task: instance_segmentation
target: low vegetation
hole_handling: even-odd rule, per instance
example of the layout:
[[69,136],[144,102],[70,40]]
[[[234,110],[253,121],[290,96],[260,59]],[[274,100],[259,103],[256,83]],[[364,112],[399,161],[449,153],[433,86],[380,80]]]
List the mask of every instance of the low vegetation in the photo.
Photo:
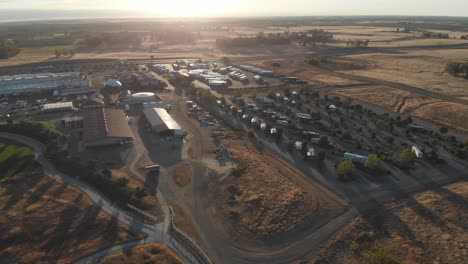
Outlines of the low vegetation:
[[46,145],[46,150],[48,155],[54,157],[62,157],[67,155],[67,152],[70,145],[70,139],[68,135],[66,135],[57,129],[57,128],[53,123],[49,122],[43,122],[21,121],[23,122],[8,124],[0,124],[0,132],[4,132],[21,135],[32,138],[41,142]]
[[468,62],[451,62],[446,65],[446,71],[452,75],[454,76],[467,78],[468,80]]
[[35,160],[35,154],[33,150],[29,147],[6,143],[0,143],[0,180],[7,179],[17,174],[22,171],[30,171],[34,169],[38,166]]

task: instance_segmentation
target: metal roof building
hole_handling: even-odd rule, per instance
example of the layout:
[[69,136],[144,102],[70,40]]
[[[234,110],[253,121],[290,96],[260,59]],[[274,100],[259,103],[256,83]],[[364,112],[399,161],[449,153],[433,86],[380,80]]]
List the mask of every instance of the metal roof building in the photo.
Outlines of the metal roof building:
[[150,125],[153,132],[159,133],[161,135],[170,135],[172,136],[183,135],[184,132],[177,122],[174,120],[164,108],[145,108],[143,111],[146,118]]
[[84,74],[77,72],[64,72],[62,73],[50,73],[28,74],[24,74],[8,76],[0,76],[0,94],[11,94],[27,92],[39,92],[47,90],[63,89],[64,90],[70,89],[71,90],[80,90],[73,93],[79,93],[82,89],[87,93],[91,84]]
[[119,109],[104,109],[83,109],[83,139],[85,147],[94,147],[121,144],[131,141],[134,138],[123,110]]
[[45,104],[43,107],[42,111],[47,112],[56,112],[67,111],[71,111],[75,110],[75,109],[72,102],[58,102],[60,103],[55,103]]

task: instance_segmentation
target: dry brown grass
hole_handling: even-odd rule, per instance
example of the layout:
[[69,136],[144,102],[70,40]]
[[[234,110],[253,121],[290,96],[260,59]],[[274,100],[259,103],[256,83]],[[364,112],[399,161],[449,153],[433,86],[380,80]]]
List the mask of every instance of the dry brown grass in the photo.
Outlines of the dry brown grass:
[[462,49],[456,50],[434,51],[422,51],[412,50],[405,54],[374,54],[354,55],[349,57],[365,60],[375,66],[364,70],[345,71],[355,75],[370,77],[414,86],[438,93],[461,97],[468,95],[468,80],[455,77],[445,72],[446,64],[451,61],[461,61],[468,60],[468,53]]
[[381,232],[364,220],[359,218],[343,230],[334,240],[329,243],[311,263],[343,263],[347,264],[368,263],[370,255],[374,252],[376,247],[380,247],[394,255],[403,263],[468,263],[468,211],[466,205],[468,197],[468,183],[464,182],[436,190],[423,192],[396,204],[388,205],[391,209],[383,213],[380,224],[385,230]]
[[120,252],[106,256],[95,263],[100,264],[124,264],[128,263],[149,264],[184,264],[183,260],[170,248],[166,245],[160,244],[148,244],[129,249],[123,252]]
[[437,102],[437,100],[427,98],[393,88],[382,86],[368,86],[366,87],[337,89],[330,91],[330,93],[357,99],[361,101],[381,106],[389,110],[396,112],[407,112],[423,104],[425,104]]
[[18,176],[9,179],[2,182],[0,188],[0,203],[1,207],[0,214],[0,263],[69,263],[76,259],[93,253],[99,250],[135,237],[125,226],[93,204],[91,200],[83,193],[77,189],[64,184],[41,174]]
[[186,164],[181,164],[176,167],[174,171],[173,178],[174,182],[180,187],[184,187],[190,184],[191,183],[192,175],[192,168],[190,164],[184,163]]
[[317,83],[328,86],[341,85],[361,84],[365,84],[362,82],[339,77],[324,73],[312,70],[307,70],[297,74],[297,77],[301,78],[308,81],[315,83]]
[[422,106],[415,110],[412,114],[423,119],[429,120],[446,126],[453,127],[466,132],[468,131],[468,106],[460,104],[444,102],[440,102]]
[[[296,170],[288,168],[287,163],[281,164],[274,158],[268,154],[260,153],[244,141],[236,140],[225,140],[225,145],[231,152],[234,158],[238,163],[238,169],[242,171],[240,176],[232,175],[227,178],[223,184],[219,186],[219,190],[216,196],[219,200],[218,205],[225,217],[231,220],[235,232],[242,235],[244,239],[253,239],[257,240],[272,239],[277,235],[286,233],[311,224],[308,220],[313,219],[318,222],[326,218],[340,210],[338,203],[330,202],[329,197],[308,183],[302,182],[302,177]],[[327,206],[328,214],[324,211]]]

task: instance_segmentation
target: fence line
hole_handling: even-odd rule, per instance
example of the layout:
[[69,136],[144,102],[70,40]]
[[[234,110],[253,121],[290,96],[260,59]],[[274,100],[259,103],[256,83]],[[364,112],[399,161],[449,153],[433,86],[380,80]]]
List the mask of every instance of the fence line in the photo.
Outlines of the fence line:
[[181,230],[176,227],[174,221],[174,214],[173,210],[171,206],[169,206],[169,210],[170,222],[169,230],[173,237],[175,239],[185,247],[197,260],[200,264],[212,264],[211,260],[209,258],[196,244],[192,239]]

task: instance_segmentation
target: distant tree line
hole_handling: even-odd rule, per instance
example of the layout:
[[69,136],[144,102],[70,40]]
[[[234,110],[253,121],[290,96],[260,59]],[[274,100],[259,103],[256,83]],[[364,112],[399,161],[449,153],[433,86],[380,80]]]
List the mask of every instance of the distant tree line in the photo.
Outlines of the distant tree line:
[[266,36],[262,33],[254,37],[248,37],[226,38],[220,38],[216,39],[216,43],[217,47],[222,48],[231,48],[248,47],[262,45],[276,45],[289,44],[291,40],[287,37],[281,36]]
[[250,46],[267,45],[275,45],[288,44],[292,41],[298,42],[302,45],[305,46],[321,44],[325,45],[327,43],[332,41],[334,37],[332,33],[319,29],[311,30],[302,32],[293,32],[287,31],[275,33],[270,33],[258,32],[257,36],[251,37],[223,38],[218,38],[216,41],[217,46],[221,48],[246,47]]
[[468,35],[463,35],[459,38],[462,39],[468,40]]
[[451,62],[446,65],[446,71],[451,74],[455,76],[463,76],[468,79],[468,61],[466,62]]
[[428,38],[445,39],[449,39],[450,37],[448,33],[440,33],[428,31],[423,31],[422,35],[424,38]]
[[350,40],[346,42],[347,46],[360,47],[368,47],[368,45],[370,42],[370,40]]
[[7,59],[16,56],[20,51],[16,44],[13,40],[0,40],[0,59]]
[[166,43],[193,43],[197,38],[196,34],[194,34],[191,32],[186,31],[168,30],[163,30],[161,31],[154,31],[150,32],[149,39],[150,41],[155,42],[162,41]]
[[112,46],[119,45],[123,45],[136,47],[140,47],[143,41],[142,33],[138,32],[117,32],[115,33],[105,33],[97,35],[86,35],[81,43],[86,46],[91,47],[97,47],[101,45]]

